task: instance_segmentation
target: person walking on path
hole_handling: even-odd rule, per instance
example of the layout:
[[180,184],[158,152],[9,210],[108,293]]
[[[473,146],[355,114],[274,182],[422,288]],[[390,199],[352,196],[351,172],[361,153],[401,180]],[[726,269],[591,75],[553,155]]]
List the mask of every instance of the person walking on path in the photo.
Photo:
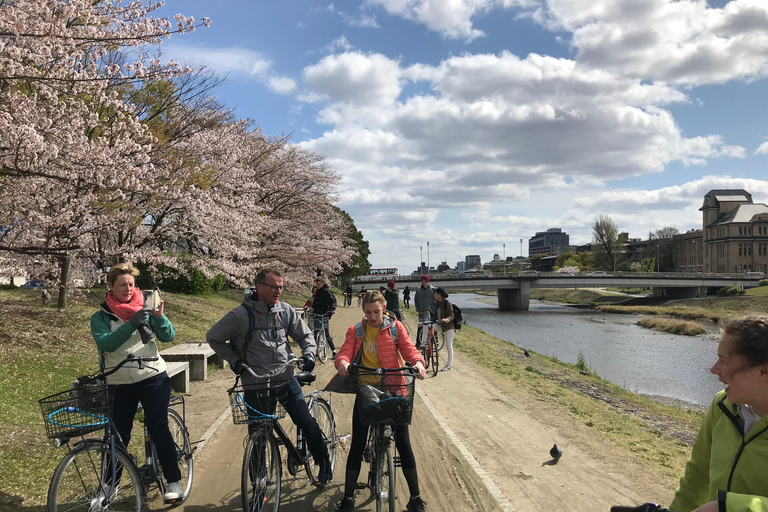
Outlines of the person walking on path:
[[332,357],[335,358],[337,353],[330,333],[329,326],[330,319],[334,312],[336,301],[326,282],[324,276],[316,277],[315,286],[317,290],[313,304],[313,316],[325,315],[324,325],[327,342],[332,351]]
[[[250,367],[257,374],[264,375],[274,370],[275,365],[282,365],[294,357],[288,339],[289,335],[302,349],[303,371],[313,371],[316,345],[312,332],[291,305],[278,300],[284,287],[282,273],[274,269],[265,269],[257,274],[255,287],[247,290],[242,305],[233,309],[222,318],[207,332],[206,339],[215,352],[229,363],[233,372],[241,377],[244,388],[260,382],[246,370]],[[325,485],[332,479],[330,459],[321,429],[309,412],[301,386],[293,373],[293,367],[289,366],[275,378],[281,385],[277,394],[279,400],[294,423],[305,433],[309,450],[319,469],[319,485]],[[249,434],[259,426],[248,424]],[[250,395],[246,392],[245,401],[249,402]],[[249,339],[251,324],[255,327]]]
[[[352,387],[349,381],[354,378],[349,374],[348,367],[353,361],[372,368],[399,368],[404,366],[402,360],[409,361],[417,371],[419,379],[424,379],[426,373],[424,360],[411,341],[403,324],[385,310],[386,302],[382,294],[376,291],[367,292],[363,300],[364,319],[348,329],[344,343],[335,362],[339,374],[327,385],[326,390],[341,392]],[[356,398],[352,415],[352,436],[346,466],[344,497],[336,512],[354,512],[354,495],[360,470],[369,427],[362,425]],[[411,445],[408,425],[397,425],[394,430],[396,447],[401,461],[401,467],[410,492],[410,498],[406,505],[407,512],[426,512],[425,503],[421,497],[415,459]],[[395,325],[398,341],[394,341],[389,327]]]
[[454,325],[454,317],[452,304],[447,299],[449,294],[441,287],[437,287],[434,292],[435,308],[433,316],[433,320],[440,324],[445,341],[445,345],[447,349],[448,355],[447,363],[440,371],[448,371],[452,370],[453,354],[453,349],[452,344],[455,332]]
[[410,296],[411,294],[409,286],[406,286],[403,293],[403,300],[405,309],[410,309]]
[[399,295],[395,285],[395,281],[389,281],[385,290],[382,286],[382,291],[386,302],[386,306],[387,310],[392,312],[398,320],[402,322],[402,315],[400,310]]
[[768,511],[768,479],[764,478],[768,470],[768,315],[755,315],[728,321],[723,328],[717,351],[717,360],[710,370],[725,385],[725,389],[716,394],[706,414],[670,508],[678,512],[719,512]]
[[[429,320],[431,313],[434,309],[435,302],[434,297],[434,287],[429,284],[430,280],[429,275],[422,275],[420,281],[420,287],[415,291],[414,302],[415,308],[420,322]],[[417,333],[417,348],[421,348],[425,344],[426,336],[426,331],[420,324]]]
[[176,446],[168,426],[168,404],[171,393],[171,386],[165,363],[158,351],[156,341],[171,342],[175,336],[175,327],[164,314],[164,301],[154,310],[144,309],[144,298],[140,289],[135,287],[135,279],[140,272],[128,263],[119,263],[112,266],[107,275],[108,296],[99,311],[93,314],[90,320],[91,331],[100,355],[100,366],[102,370],[113,367],[131,355],[142,357],[158,357],[157,361],[146,362],[143,368],[126,365],[106,379],[114,400],[112,420],[125,447],[129,445],[134,419],[140,402],[144,410],[146,426],[157,451],[157,456],[168,485],[162,499],[167,502],[177,500],[184,496],[180,485],[181,475],[177,460]]
[[362,300],[366,292],[366,288],[363,284],[357,294],[357,307],[360,308],[362,307]]

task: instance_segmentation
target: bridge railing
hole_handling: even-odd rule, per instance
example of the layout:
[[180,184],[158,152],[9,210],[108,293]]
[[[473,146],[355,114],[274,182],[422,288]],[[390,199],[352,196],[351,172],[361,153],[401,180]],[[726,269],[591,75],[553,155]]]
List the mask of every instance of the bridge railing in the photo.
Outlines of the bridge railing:
[[[620,271],[614,272],[588,271],[573,273],[530,271],[519,272],[492,272],[488,271],[468,273],[430,273],[431,281],[465,279],[514,278],[539,278],[554,277],[568,279],[587,277],[592,278],[666,278],[689,279],[723,279],[758,280],[766,278],[766,274],[761,272],[735,273],[671,272],[636,272]],[[354,279],[356,284],[372,285],[376,284],[385,285],[389,280],[402,281],[419,281],[420,276],[408,275],[400,275],[379,279]]]

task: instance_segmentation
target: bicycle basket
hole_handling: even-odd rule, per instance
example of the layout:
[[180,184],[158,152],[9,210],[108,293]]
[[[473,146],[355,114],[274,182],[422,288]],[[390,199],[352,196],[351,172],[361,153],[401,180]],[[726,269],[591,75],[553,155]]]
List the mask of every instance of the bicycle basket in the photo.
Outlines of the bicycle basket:
[[316,315],[312,317],[312,331],[323,330],[324,328],[325,323],[324,325],[325,316],[323,315]]
[[39,400],[48,438],[73,437],[82,436],[89,433],[104,429],[111,415],[113,398],[109,395],[106,383],[97,382],[84,385],[75,382],[70,389]]
[[232,416],[234,424],[246,424],[275,421],[285,416],[285,411],[279,400],[280,393],[284,393],[285,386],[269,387],[265,384],[247,385],[239,384],[228,390]]
[[[372,385],[366,383],[370,376],[361,375],[356,378],[356,389],[358,410],[362,425],[386,424],[391,425],[407,425],[411,423],[413,408],[413,398],[415,390],[415,376],[408,374],[397,373],[399,374],[387,374],[380,377],[380,382]],[[363,377],[362,382],[359,377]]]

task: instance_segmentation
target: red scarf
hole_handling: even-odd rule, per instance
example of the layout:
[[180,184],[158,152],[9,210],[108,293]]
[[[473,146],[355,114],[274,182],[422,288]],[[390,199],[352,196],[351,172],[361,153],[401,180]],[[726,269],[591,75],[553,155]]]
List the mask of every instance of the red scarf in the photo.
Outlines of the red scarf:
[[114,296],[111,290],[108,293],[106,299],[106,304],[110,311],[124,321],[128,321],[136,312],[143,308],[144,300],[142,292],[137,288],[135,288],[130,301],[126,303],[119,302]]

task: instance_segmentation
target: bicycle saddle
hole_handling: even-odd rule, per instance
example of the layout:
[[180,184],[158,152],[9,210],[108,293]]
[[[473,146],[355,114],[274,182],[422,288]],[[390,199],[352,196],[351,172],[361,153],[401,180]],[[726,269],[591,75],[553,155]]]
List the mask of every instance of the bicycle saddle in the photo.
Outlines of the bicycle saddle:
[[295,376],[301,385],[305,385],[313,383],[316,379],[316,375],[311,372],[302,371],[295,374]]

